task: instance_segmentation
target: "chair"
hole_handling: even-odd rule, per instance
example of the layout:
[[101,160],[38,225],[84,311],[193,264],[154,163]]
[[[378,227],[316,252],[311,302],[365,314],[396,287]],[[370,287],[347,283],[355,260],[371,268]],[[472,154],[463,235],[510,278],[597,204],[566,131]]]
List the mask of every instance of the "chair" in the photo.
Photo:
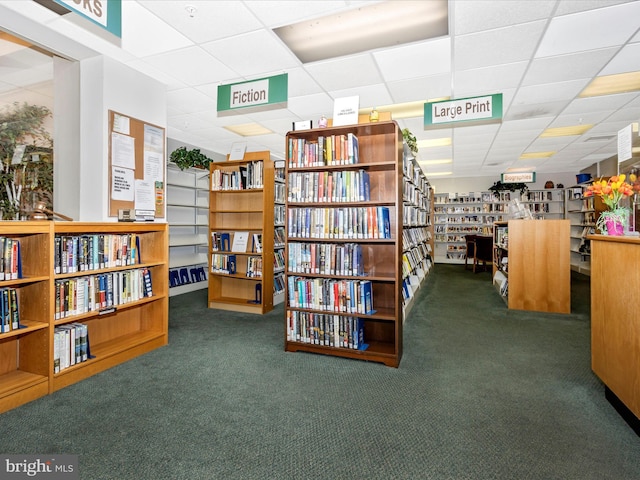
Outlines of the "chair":
[[466,248],[465,263],[465,270],[469,268],[468,260],[471,259],[473,260],[475,257],[475,251],[476,245],[475,241],[477,236],[476,234],[466,234],[465,237]]
[[493,262],[493,237],[485,235],[476,235],[474,241],[473,272],[477,274],[476,269],[482,262],[482,271],[486,271],[488,265],[491,266]]

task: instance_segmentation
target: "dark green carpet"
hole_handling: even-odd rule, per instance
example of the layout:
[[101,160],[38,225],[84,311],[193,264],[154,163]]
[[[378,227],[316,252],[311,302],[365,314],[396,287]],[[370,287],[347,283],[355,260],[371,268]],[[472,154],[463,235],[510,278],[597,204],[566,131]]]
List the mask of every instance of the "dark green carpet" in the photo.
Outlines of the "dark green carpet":
[[0,435],[3,453],[66,453],[79,455],[81,479],[395,479],[640,479],[640,440],[604,399],[603,386],[590,370],[588,278],[574,279],[572,316],[508,311],[491,286],[489,273],[474,274],[456,265],[436,265],[405,326],[405,353],[399,369],[352,360],[283,351],[283,306],[264,316],[249,316],[206,309],[206,291],[171,298],[170,306],[170,345],[0,416]]

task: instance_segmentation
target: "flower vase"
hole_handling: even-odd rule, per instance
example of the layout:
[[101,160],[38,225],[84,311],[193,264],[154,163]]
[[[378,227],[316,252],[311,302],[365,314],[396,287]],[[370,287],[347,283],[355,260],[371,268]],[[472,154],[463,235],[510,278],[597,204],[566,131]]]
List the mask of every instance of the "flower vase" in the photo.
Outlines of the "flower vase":
[[614,219],[606,218],[606,224],[607,234],[610,236],[622,236],[624,232],[624,224]]

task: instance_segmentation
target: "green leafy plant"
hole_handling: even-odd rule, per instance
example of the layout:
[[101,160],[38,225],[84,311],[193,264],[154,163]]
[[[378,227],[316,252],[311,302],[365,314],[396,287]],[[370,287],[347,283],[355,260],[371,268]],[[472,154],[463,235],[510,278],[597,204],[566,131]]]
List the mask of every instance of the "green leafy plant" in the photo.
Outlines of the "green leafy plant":
[[412,134],[408,128],[404,128],[402,131],[403,138],[405,142],[414,156],[415,157],[418,153],[418,149],[416,137]]
[[15,102],[4,107],[0,112],[0,208],[3,219],[14,219],[21,213],[27,213],[35,202],[45,202],[48,208],[52,208],[53,184],[53,141],[44,124],[46,118],[51,116],[51,112],[47,107]]
[[208,169],[210,164],[213,160],[201,153],[199,149],[192,149],[190,150],[183,146],[173,151],[170,155],[170,161],[172,162],[182,170],[193,167],[198,168]]

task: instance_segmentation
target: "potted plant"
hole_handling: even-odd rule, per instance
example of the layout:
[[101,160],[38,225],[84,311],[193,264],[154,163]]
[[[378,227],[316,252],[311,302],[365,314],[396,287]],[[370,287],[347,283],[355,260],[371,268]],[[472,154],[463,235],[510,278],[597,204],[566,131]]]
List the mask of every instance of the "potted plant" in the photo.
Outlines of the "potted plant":
[[408,128],[404,128],[402,131],[404,141],[407,145],[414,157],[417,157],[418,153],[418,149],[416,137],[412,134]]
[[52,159],[53,141],[44,125],[45,119],[52,114],[47,107],[15,102],[0,111],[0,208],[3,219],[18,219],[20,214],[29,211],[35,203],[44,202],[48,207],[52,207],[53,182],[53,163]]
[[623,199],[631,196],[635,193],[632,186],[626,182],[626,174],[617,176],[613,176],[606,180],[596,180],[589,186],[585,192],[586,197],[597,195],[607,207],[607,210],[601,212],[596,222],[596,226],[602,234],[607,235],[618,236],[623,235],[624,227],[628,225],[629,215],[629,208],[619,205]]
[[170,155],[170,161],[172,162],[182,170],[186,168],[197,168],[208,169],[210,164],[213,160],[201,153],[199,149],[192,149],[190,150],[183,146],[182,146],[174,150]]

